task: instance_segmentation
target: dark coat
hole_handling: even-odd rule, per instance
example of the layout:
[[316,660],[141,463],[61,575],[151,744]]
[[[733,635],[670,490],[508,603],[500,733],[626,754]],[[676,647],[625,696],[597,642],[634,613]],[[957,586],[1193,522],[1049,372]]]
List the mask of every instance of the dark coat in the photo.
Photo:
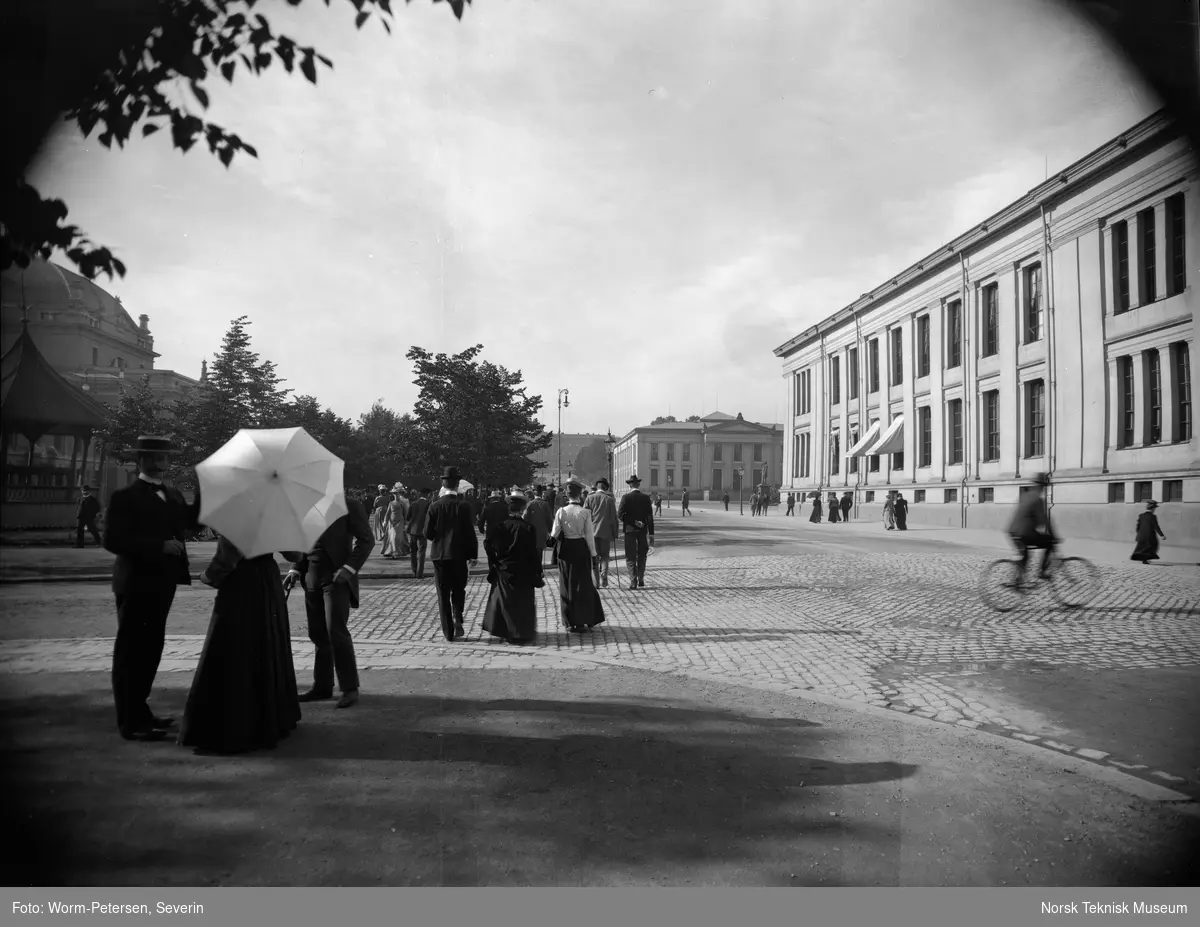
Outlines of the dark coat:
[[[342,567],[349,566],[356,572],[349,579],[351,608],[357,608],[359,604],[359,583],[357,573],[365,563],[375,545],[375,540],[364,506],[355,500],[347,500],[348,514],[334,521],[319,538],[316,546],[325,552],[325,569],[329,575],[321,574],[316,578],[320,582],[330,582]],[[282,552],[284,557],[293,563],[293,568],[299,573],[302,586],[307,590],[306,580],[309,570],[309,561],[312,551],[306,552]]]
[[504,498],[494,497],[487,501],[479,515],[477,523],[479,530],[484,533],[485,540],[493,536],[508,517],[508,503]]
[[653,504],[649,496],[637,489],[633,489],[625,494],[621,499],[618,509],[618,518],[625,531],[635,531],[634,523],[638,521],[643,522],[649,535],[653,536],[655,532],[653,518]]
[[112,587],[117,596],[124,594],[130,586],[143,582],[161,583],[166,579],[178,585],[192,585],[187,553],[172,557],[163,552],[164,543],[172,539],[183,542],[185,533],[197,527],[200,508],[199,492],[189,505],[180,492],[172,487],[162,487],[166,495],[166,502],[157,496],[155,485],[139,478],[132,484],[113,493],[109,506],[104,533],[104,548],[116,555]]
[[410,536],[423,537],[426,523],[427,512],[432,502],[429,498],[422,496],[413,502],[410,508],[406,530]]
[[431,542],[428,557],[430,561],[446,560],[469,561],[478,559],[478,539],[472,517],[470,504],[457,495],[445,495],[430,504],[427,515],[425,537]]
[[76,517],[79,524],[89,524],[99,515],[101,508],[99,501],[93,494],[85,497],[81,497],[78,504]]

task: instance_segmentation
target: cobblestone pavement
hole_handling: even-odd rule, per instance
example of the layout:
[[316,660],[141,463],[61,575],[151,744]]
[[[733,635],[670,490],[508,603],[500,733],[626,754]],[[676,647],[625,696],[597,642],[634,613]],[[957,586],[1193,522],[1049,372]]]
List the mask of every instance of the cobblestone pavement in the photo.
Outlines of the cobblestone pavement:
[[[960,694],[953,681],[984,666],[1073,665],[1115,669],[1200,666],[1200,572],[1153,570],[1137,565],[1103,567],[1103,590],[1087,608],[1070,611],[1034,594],[1025,609],[1001,615],[988,610],[978,601],[978,576],[990,557],[975,553],[883,552],[870,555],[868,575],[862,557],[819,551],[797,556],[738,557],[655,565],[648,571],[648,588],[635,592],[611,586],[603,592],[607,622],[590,635],[567,634],[560,624],[557,575],[548,570],[546,587],[539,591],[540,640],[534,648],[514,648],[492,639],[480,628],[488,587],[482,577],[472,577],[466,596],[467,640],[451,645],[441,639],[433,581],[403,580],[368,592],[351,619],[360,665],[365,668],[626,666],[714,678],[796,693],[811,692],[1006,735],[1176,784],[1185,779],[1108,756],[1100,751],[1031,734],[1004,714]],[[12,641],[0,644],[0,673],[108,669],[112,642],[98,639],[86,641]],[[172,637],[164,657],[163,671],[192,670],[203,638]],[[311,666],[311,646],[299,640],[295,649],[298,673]]]

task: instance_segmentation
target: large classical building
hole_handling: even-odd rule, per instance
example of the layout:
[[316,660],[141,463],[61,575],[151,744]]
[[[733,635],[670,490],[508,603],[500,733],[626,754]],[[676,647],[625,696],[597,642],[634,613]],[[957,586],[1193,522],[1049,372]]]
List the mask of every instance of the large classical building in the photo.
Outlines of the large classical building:
[[760,424],[744,420],[740,413],[735,416],[716,411],[695,422],[672,422],[637,427],[618,440],[613,449],[614,489],[619,496],[627,491],[626,480],[635,473],[642,480],[641,489],[648,492],[678,493],[687,488],[693,498],[718,499],[727,491],[734,495],[763,483],[778,486],[783,469],[783,427],[778,424]]
[[909,502],[911,523],[1004,529],[1023,488],[1039,471],[1052,474],[1052,518],[1061,536],[1133,539],[1134,518],[1149,498],[1160,501],[1159,520],[1171,541],[1200,540],[1200,453],[1195,432],[1190,363],[1195,353],[1200,185],[1195,151],[1169,117],[1160,112],[1138,124],[994,215],[780,347],[789,411],[784,490],[855,490],[859,517],[878,517],[887,491],[900,490]]
[[[154,341],[147,314],[135,321],[119,300],[93,282],[57,264],[39,260],[26,269],[12,267],[0,274],[0,355],[7,356],[24,336],[34,343],[39,364],[44,362],[64,383],[107,407],[115,407],[123,391],[147,375],[156,394],[170,402],[198,386],[200,381],[171,370],[155,369]],[[124,469],[90,442],[59,429],[39,434],[31,444],[27,436],[17,429],[5,429],[5,526],[50,527],[49,521],[72,520],[77,481],[86,481],[100,488],[104,497],[129,478]]]

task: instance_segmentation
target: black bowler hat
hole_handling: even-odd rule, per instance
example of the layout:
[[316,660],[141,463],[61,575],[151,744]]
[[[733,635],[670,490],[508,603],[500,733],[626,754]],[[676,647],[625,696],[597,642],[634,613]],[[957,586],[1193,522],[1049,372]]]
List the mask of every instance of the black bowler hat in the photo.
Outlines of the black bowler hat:
[[176,454],[180,453],[168,438],[160,436],[149,436],[143,435],[138,437],[136,445],[133,449],[136,454]]
[[626,480],[627,485],[640,485],[641,479],[635,474]]
[[455,466],[448,466],[443,469],[442,480],[452,480],[457,481],[461,479],[460,471]]

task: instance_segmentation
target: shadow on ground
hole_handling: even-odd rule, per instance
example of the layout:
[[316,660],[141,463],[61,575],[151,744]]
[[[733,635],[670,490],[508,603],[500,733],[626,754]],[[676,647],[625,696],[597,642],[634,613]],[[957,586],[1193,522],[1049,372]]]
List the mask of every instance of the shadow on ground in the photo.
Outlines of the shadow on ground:
[[758,844],[814,837],[831,829],[899,852],[897,834],[886,825],[815,819],[806,809],[805,792],[903,780],[916,768],[889,761],[845,762],[819,756],[818,726],[804,720],[755,717],[656,700],[593,700],[447,697],[412,694],[374,695],[352,712],[335,712],[330,705],[308,706],[300,729],[275,751],[238,757],[200,757],[173,744],[130,744],[116,739],[106,693],[93,682],[92,691],[39,697],[34,712],[14,700],[0,701],[0,721],[7,733],[5,790],[22,819],[5,823],[25,851],[0,874],[5,884],[559,884],[575,882],[591,867],[602,883],[620,872],[701,864],[716,855],[730,861],[749,860]]

